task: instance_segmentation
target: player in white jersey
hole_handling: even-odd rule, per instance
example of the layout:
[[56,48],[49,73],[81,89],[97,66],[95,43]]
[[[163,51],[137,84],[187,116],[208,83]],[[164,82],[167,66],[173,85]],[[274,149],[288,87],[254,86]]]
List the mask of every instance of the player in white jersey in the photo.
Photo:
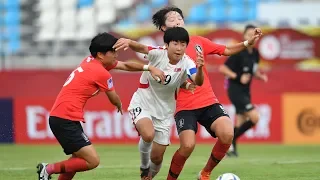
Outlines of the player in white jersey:
[[[163,156],[167,146],[170,144],[170,133],[172,124],[174,121],[174,116],[176,104],[175,96],[180,87],[188,78],[197,85],[201,86],[204,78],[202,68],[204,64],[202,53],[197,56],[197,66],[191,58],[184,53],[189,42],[189,36],[187,31],[181,27],[175,27],[166,31],[164,35],[165,49],[161,48],[151,50],[146,46],[130,40],[126,39],[119,40],[120,42],[113,47],[117,50],[130,47],[130,48],[136,51],[146,54],[150,65],[154,66],[162,70],[165,74],[165,79],[162,83],[156,80],[148,73],[143,73],[140,78],[140,87],[134,94],[132,98],[128,109],[140,136],[139,148],[141,156],[141,179],[151,179],[160,169],[162,162]],[[127,43],[127,47],[120,46]],[[122,40],[127,42],[125,43],[121,43]]]

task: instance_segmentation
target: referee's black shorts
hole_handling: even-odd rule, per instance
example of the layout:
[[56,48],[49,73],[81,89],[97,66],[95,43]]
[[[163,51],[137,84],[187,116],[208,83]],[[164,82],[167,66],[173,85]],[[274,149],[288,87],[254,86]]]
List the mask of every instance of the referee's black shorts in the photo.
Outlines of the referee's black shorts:
[[230,100],[235,107],[236,111],[236,114],[243,114],[255,108],[251,102],[251,96],[249,91],[242,90],[237,88],[228,88],[228,96]]
[[78,121],[73,121],[53,116],[49,116],[49,123],[51,130],[58,141],[64,150],[65,154],[68,155],[72,154],[77,151],[86,146],[91,145],[91,143],[89,139],[85,133],[84,132],[80,122]]

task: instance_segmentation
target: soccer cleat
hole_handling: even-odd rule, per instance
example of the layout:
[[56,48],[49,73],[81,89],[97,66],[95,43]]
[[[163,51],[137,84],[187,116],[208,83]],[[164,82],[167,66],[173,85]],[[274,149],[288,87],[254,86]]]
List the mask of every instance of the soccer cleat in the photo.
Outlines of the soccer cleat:
[[148,167],[147,169],[140,168],[140,174],[141,180],[152,180],[152,177]]
[[198,175],[198,176],[197,180],[210,180],[210,174],[212,173],[208,172],[204,172],[206,171],[201,170]]
[[46,163],[39,163],[37,166],[38,180],[49,180],[51,179],[51,175],[48,174],[46,170],[46,166],[49,164]]

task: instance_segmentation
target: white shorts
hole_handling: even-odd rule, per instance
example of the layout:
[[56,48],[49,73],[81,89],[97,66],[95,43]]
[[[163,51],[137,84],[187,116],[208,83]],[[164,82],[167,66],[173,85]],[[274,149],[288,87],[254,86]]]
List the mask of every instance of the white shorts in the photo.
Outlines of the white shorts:
[[164,119],[161,120],[154,117],[153,118],[151,114],[148,110],[142,109],[143,108],[137,106],[136,108],[129,108],[128,110],[131,117],[135,125],[140,119],[144,118],[148,118],[153,121],[152,122],[154,127],[155,132],[155,136],[153,141],[161,145],[165,145],[165,146],[170,144],[170,134],[171,126],[174,121],[174,116]]

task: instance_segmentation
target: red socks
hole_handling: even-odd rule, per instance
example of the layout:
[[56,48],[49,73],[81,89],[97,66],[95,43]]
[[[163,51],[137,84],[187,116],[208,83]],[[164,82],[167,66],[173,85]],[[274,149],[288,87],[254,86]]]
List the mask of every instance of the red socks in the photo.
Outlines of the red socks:
[[222,144],[219,138],[212,150],[211,156],[210,156],[206,165],[204,169],[202,169],[206,172],[211,172],[223,158],[227,152],[231,144]]
[[76,158],[71,158],[67,160],[53,164],[51,164],[47,165],[46,169],[49,175],[50,174],[55,174],[72,173],[79,172],[88,170],[87,162],[83,159],[75,157]]
[[172,159],[171,164],[167,178],[167,180],[176,180],[178,177],[183,168],[185,163],[187,159],[187,158],[181,155],[178,151],[179,150],[177,150],[174,155]]

